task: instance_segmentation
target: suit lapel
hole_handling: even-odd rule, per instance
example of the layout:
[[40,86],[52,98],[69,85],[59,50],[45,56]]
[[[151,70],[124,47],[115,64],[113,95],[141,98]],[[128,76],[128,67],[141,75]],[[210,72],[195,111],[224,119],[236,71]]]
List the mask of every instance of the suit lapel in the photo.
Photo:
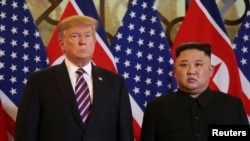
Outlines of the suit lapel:
[[76,105],[75,97],[73,88],[72,87],[71,83],[66,67],[65,63],[63,61],[63,63],[59,65],[55,72],[55,76],[56,80],[58,83],[60,88],[65,101],[69,108],[73,116],[81,127],[83,127],[83,124],[80,117],[78,109]]
[[100,102],[100,100],[97,100],[105,93],[106,89],[103,84],[105,83],[105,78],[101,70],[97,67],[93,65],[92,66],[92,70],[93,86],[93,102],[91,108],[91,112],[90,116],[88,120],[88,124],[95,124],[95,122],[98,117],[99,112],[98,111],[100,110],[95,108],[99,106],[97,106]]

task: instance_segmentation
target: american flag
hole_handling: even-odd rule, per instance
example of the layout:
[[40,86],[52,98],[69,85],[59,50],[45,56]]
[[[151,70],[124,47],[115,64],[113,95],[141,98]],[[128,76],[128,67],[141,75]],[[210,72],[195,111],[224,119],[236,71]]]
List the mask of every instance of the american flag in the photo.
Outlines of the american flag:
[[41,39],[35,23],[29,10],[28,6],[24,0],[1,0],[0,3],[0,98],[2,102],[5,113],[5,118],[7,123],[7,129],[9,133],[13,138],[14,134],[14,129],[16,114],[22,93],[28,77],[33,72],[40,69],[48,66],[48,62],[46,53],[45,48]]
[[[238,64],[238,66],[240,74],[241,83],[243,91],[245,94],[245,98],[244,98],[249,104],[250,96],[250,72],[249,74],[250,68],[250,27],[250,6],[241,25],[233,43],[233,47],[235,52]],[[248,105],[247,109],[250,109],[250,108]],[[250,114],[249,112],[248,115],[250,117]],[[249,122],[250,120],[250,118],[249,117]]]
[[115,58],[115,61],[117,65],[118,73],[122,75],[126,80],[130,96],[134,121],[134,131],[135,139],[139,140],[140,133],[140,129],[142,122],[143,117],[143,113],[148,101],[154,98],[165,94],[176,89],[176,82],[173,73],[173,62],[172,57],[168,43],[159,18],[158,13],[154,4],[154,0],[133,0],[130,4],[112,43],[110,49]]

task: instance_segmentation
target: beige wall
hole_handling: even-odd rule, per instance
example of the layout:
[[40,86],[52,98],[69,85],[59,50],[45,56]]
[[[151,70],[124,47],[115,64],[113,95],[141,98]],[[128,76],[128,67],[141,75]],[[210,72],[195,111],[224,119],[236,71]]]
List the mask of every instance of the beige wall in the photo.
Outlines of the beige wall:
[[[53,0],[53,3],[50,3],[51,0],[26,0],[30,8],[32,14],[35,20],[37,21],[39,30],[45,45],[47,45],[50,39],[52,33],[55,27],[57,22],[61,15],[68,1],[66,0]],[[127,9],[128,4],[129,0],[94,0],[95,5],[103,23],[107,36],[110,42],[115,34],[122,19]],[[156,6],[161,16],[162,22],[164,29],[171,32],[165,32],[170,39],[169,43],[171,44],[174,39],[179,27],[182,22],[173,22],[177,19],[185,15],[186,7],[187,0],[156,0]],[[225,20],[225,26],[231,40],[232,42],[236,34],[241,23],[241,19],[240,19],[243,15],[246,9],[246,3],[249,4],[249,0],[237,0],[227,9],[226,9],[222,16]],[[227,6],[224,1],[228,2],[234,0],[216,0],[219,9],[223,11]]]

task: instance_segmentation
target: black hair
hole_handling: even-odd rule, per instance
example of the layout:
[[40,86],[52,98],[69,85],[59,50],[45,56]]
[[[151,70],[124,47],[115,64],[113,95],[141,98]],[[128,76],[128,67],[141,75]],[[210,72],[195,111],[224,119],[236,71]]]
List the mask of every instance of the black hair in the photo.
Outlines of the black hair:
[[188,43],[184,43],[180,45],[176,48],[176,58],[179,57],[180,53],[186,50],[191,49],[196,49],[204,52],[205,54],[205,55],[209,56],[210,59],[211,57],[211,48],[210,44],[206,43],[198,42],[186,42]]

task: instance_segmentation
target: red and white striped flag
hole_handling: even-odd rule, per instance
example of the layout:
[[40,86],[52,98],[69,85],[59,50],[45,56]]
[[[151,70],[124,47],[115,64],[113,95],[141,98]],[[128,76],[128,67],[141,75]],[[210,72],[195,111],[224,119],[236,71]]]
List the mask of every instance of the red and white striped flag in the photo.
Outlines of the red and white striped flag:
[[222,18],[219,11],[215,0],[192,0],[185,17],[174,42],[172,49],[173,55],[175,55],[175,48],[180,44],[184,42],[194,41],[211,43],[210,44],[212,47],[212,63],[215,68],[214,74],[210,82],[209,86],[213,89],[220,90],[227,93],[234,95],[242,99],[246,111],[249,116],[250,114],[250,101],[242,90],[236,58],[230,41],[225,29]]
[[[98,27],[96,35],[97,39],[95,50],[93,57],[93,60],[95,64],[106,69],[116,72],[116,68],[113,57],[109,50],[108,45],[107,39],[105,35],[104,31],[101,25],[98,14],[94,5],[93,0],[69,0],[63,13],[59,21],[60,21],[67,17],[74,15],[85,15],[90,16],[96,19],[97,20],[99,20],[100,26]],[[57,26],[51,38],[47,48],[47,52],[50,64],[50,65],[54,65],[60,63],[61,63],[64,58],[64,57],[60,49],[58,41],[58,26]]]
[[8,141],[7,130],[5,116],[5,111],[3,109],[1,99],[0,100],[0,141]]

